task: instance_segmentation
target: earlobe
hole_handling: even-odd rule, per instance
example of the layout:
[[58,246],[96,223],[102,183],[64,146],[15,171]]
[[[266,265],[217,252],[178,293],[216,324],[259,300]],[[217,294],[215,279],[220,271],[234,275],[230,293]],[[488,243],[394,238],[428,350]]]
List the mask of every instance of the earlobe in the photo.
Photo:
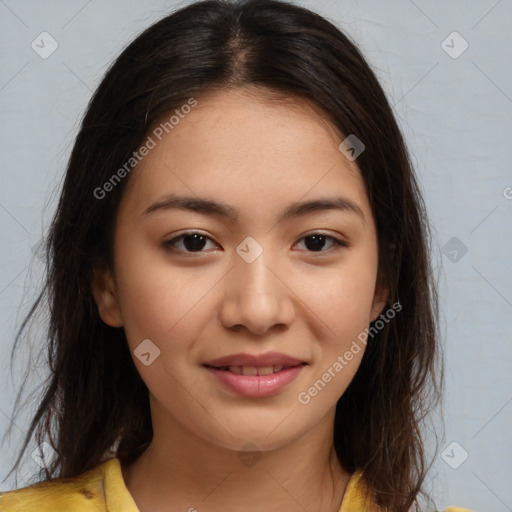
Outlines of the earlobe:
[[92,292],[97,305],[100,318],[108,325],[112,327],[119,327],[123,326],[119,305],[115,283],[111,272],[107,269],[99,270],[97,267],[94,271],[92,287]]

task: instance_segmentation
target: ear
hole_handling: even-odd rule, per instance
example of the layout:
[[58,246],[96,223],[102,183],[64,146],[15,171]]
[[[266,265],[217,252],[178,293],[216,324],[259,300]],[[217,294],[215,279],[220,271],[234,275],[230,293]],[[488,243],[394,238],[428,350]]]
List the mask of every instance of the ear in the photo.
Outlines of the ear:
[[370,322],[372,322],[378,318],[383,311],[386,305],[388,298],[388,289],[384,286],[380,284],[377,284],[372,305],[371,315]]
[[93,273],[92,292],[97,305],[100,318],[108,325],[112,327],[121,327],[123,324],[119,306],[116,287],[114,279],[110,270],[106,269],[100,270],[97,266]]

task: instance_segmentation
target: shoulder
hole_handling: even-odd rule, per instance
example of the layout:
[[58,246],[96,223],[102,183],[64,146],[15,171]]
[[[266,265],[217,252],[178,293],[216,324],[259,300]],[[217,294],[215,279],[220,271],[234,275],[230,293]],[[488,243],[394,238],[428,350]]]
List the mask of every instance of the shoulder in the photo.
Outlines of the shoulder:
[[98,512],[98,510],[105,510],[105,487],[104,483],[106,471],[119,464],[117,459],[110,459],[74,478],[65,479],[61,478],[35,484],[27,487],[6,492],[0,492],[0,512],[56,512],[72,510],[78,512]]

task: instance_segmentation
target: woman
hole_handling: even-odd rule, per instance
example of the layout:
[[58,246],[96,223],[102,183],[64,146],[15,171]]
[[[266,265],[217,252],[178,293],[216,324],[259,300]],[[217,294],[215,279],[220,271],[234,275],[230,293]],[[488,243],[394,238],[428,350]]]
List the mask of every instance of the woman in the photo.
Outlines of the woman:
[[437,298],[428,256],[428,229],[423,202],[400,130],[378,80],[354,44],[327,20],[301,7],[274,0],[232,2],[209,0],[185,7],[148,28],[125,49],[104,77],[89,105],[71,155],[59,203],[48,237],[49,270],[45,289],[33,312],[48,300],[51,313],[48,350],[51,376],[15,467],[32,436],[56,451],[43,483],[3,494],[2,510],[218,511],[222,510],[394,511],[420,510],[427,465],[420,424],[440,394],[442,378],[438,363]]

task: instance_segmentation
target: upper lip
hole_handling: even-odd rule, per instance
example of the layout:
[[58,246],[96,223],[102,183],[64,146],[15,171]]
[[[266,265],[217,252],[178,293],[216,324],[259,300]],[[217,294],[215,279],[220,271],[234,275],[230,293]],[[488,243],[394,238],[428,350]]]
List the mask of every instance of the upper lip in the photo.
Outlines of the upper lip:
[[256,355],[241,353],[229,355],[205,362],[204,365],[216,367],[235,366],[245,366],[264,367],[281,365],[284,367],[290,367],[299,365],[305,362],[288,355],[276,352],[269,352],[261,355]]

